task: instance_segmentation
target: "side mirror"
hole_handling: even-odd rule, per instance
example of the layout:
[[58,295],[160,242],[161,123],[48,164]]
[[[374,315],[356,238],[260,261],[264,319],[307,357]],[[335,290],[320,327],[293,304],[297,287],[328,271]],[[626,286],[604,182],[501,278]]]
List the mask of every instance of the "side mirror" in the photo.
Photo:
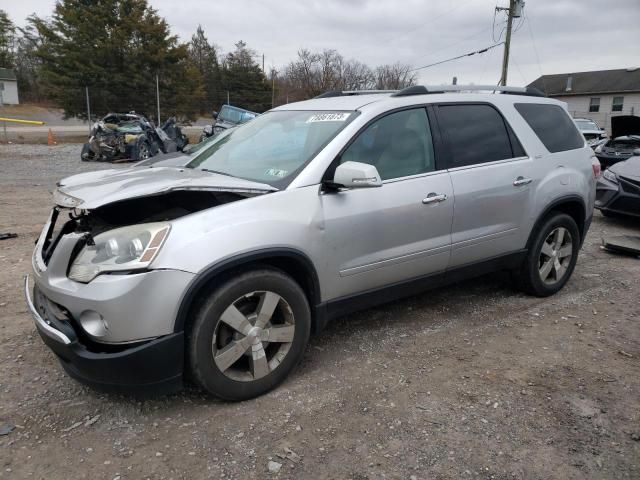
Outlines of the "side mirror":
[[213,119],[216,120],[217,120],[218,114],[218,112],[217,111],[213,111],[212,114]]
[[335,171],[333,183],[346,188],[361,188],[382,187],[382,182],[380,176],[375,166],[368,164],[357,162],[349,161],[339,165]]
[[635,156],[640,157],[640,148],[637,148],[633,150],[632,155]]

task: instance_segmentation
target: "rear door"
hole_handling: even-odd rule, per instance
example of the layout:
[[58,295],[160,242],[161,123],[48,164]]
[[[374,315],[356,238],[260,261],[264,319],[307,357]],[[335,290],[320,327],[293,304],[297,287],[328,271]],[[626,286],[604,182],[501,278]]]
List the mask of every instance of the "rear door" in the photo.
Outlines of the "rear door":
[[[451,224],[453,209],[452,187],[448,172],[437,168],[429,119],[425,108],[419,107],[390,113],[374,121],[360,133],[341,155],[336,164],[351,161],[373,164],[377,168],[383,183],[382,187],[353,189],[339,192],[326,192],[321,195],[324,224],[323,246],[326,251],[326,271],[332,276],[325,289],[327,298],[337,298],[386,286],[434,273],[445,271],[449,261]],[[332,172],[328,172],[329,178],[333,178]]]
[[527,156],[512,130],[496,107],[488,103],[457,103],[453,104],[440,104],[435,107],[439,124],[445,140],[444,157],[451,178],[455,200],[452,230],[452,246],[450,267],[472,264],[487,259],[516,251],[524,246],[528,232],[524,227],[532,196],[533,172],[532,159]]

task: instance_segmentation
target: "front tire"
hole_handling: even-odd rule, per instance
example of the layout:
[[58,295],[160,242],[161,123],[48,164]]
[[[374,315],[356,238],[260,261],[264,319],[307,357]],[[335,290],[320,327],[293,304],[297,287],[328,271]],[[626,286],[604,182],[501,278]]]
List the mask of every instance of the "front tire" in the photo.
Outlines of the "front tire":
[[303,291],[295,281],[280,271],[268,269],[246,271],[226,281],[206,298],[199,309],[188,335],[188,354],[192,377],[199,385],[210,393],[225,400],[237,401],[249,399],[264,394],[279,385],[294,369],[302,359],[310,334],[311,315],[307,299]]
[[540,297],[546,297],[554,294],[566,284],[576,265],[580,244],[580,234],[575,220],[569,215],[558,212],[546,219],[536,233],[524,263],[517,275],[518,282],[522,289],[528,293]]

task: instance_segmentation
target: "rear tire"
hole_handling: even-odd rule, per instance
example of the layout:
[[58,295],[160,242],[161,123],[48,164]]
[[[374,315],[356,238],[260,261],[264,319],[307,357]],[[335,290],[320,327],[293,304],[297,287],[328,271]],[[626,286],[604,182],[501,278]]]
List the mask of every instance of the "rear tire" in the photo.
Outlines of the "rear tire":
[[90,147],[89,143],[84,143],[81,152],[81,161],[90,161],[94,160],[94,154]]
[[525,260],[520,270],[516,274],[517,281],[521,289],[530,294],[540,297],[552,296],[565,285],[570,277],[575,267],[581,242],[579,230],[575,221],[570,215],[554,211],[542,224],[535,235]]
[[266,393],[281,383],[301,361],[309,338],[311,320],[310,309],[304,292],[294,280],[280,271],[267,269],[257,269],[242,273],[228,280],[210,294],[203,302],[188,333],[187,348],[192,378],[204,389],[216,397],[232,401],[246,400]]

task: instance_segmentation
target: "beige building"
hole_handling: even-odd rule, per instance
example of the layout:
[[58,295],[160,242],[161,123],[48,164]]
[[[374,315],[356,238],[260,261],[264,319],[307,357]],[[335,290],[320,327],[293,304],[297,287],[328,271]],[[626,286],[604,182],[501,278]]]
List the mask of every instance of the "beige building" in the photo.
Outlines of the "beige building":
[[640,68],[622,69],[545,75],[532,82],[529,86],[537,88],[551,97],[568,103],[568,109],[574,118],[590,118],[611,133],[611,117],[618,115],[635,115],[640,116]]

